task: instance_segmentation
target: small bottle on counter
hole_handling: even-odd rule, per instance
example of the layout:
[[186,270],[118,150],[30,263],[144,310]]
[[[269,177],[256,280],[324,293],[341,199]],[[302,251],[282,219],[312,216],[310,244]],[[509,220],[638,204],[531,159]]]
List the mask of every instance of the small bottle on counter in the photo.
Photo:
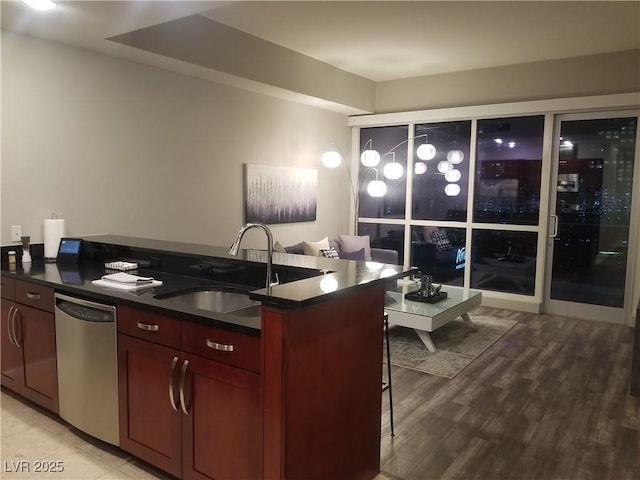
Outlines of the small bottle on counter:
[[32,259],[30,253],[30,237],[28,236],[22,236],[21,239],[23,251],[22,254],[22,262],[23,266],[27,263],[31,263]]
[[9,271],[15,271],[16,269],[16,251],[11,250],[7,252],[8,256],[8,261]]

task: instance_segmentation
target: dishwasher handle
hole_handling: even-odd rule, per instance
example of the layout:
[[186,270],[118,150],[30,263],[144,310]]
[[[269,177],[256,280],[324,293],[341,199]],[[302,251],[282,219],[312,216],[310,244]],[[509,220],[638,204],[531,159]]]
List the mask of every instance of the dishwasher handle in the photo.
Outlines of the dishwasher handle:
[[67,296],[59,293],[55,293],[56,304],[58,299],[79,305],[80,305],[111,313],[115,313],[116,307],[111,305],[107,305],[99,303],[76,297]]
[[55,294],[55,304],[56,316],[60,311],[70,317],[81,321],[92,322],[107,323],[114,322],[116,318],[116,306],[100,304],[87,300],[67,296],[59,294]]

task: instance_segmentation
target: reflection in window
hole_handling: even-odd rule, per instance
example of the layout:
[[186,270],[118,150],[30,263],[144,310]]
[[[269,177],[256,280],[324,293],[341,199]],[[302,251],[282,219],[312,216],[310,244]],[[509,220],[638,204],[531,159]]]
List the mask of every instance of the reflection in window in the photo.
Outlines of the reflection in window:
[[[379,162],[374,160],[375,154],[364,153],[369,158],[365,166],[361,160],[359,168],[359,216],[371,218],[405,218],[406,190],[406,178],[408,127],[404,126],[365,128],[360,131],[360,153],[374,151],[380,156]],[[371,181],[383,182],[386,187],[386,193],[382,196],[374,197],[368,191]]]
[[412,226],[411,231],[412,238],[411,245],[411,265],[419,268],[422,274],[432,275],[434,282],[460,286],[464,285],[465,253],[465,229],[459,228],[444,228],[433,226]]
[[568,120],[562,122],[560,138],[556,204],[557,226],[553,249],[553,279],[551,285],[551,295],[553,299],[618,307],[624,307],[624,300],[628,245],[634,168],[636,129],[636,118]]
[[370,243],[372,248],[378,248],[394,250],[398,251],[398,264],[404,264],[404,226],[400,225],[390,225],[367,223],[359,223],[358,230],[358,235],[370,235]]
[[471,281],[471,288],[530,295],[534,295],[537,249],[537,232],[517,232],[486,230],[474,230],[472,236]]
[[543,144],[544,116],[478,120],[477,153],[474,198],[474,222],[501,223],[527,225],[534,225],[538,223]]
[[415,125],[413,192],[413,218],[423,220],[441,220],[466,221],[468,190],[470,150],[471,121],[461,121]]

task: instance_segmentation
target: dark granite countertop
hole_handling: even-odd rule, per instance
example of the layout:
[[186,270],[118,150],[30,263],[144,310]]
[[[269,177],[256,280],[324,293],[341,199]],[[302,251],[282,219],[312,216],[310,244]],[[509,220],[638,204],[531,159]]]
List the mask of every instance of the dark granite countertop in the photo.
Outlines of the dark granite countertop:
[[[265,279],[266,250],[240,250],[238,257],[230,255],[227,247],[220,247],[110,235],[81,236],[84,240],[83,257],[77,265],[63,265],[45,262],[35,257],[28,272],[19,265],[15,272],[10,272],[6,263],[6,255],[2,255],[2,274],[49,286],[60,292],[110,303],[123,303],[198,321],[216,324],[255,334],[260,331],[260,317],[241,317],[207,310],[176,305],[162,297],[175,292],[217,284],[234,285],[245,288],[251,300],[281,308],[299,308],[324,301],[337,295],[347,295],[355,289],[404,277],[416,271],[413,267],[405,270],[402,266],[279,253],[273,255],[274,272],[278,273],[282,283],[269,289],[263,287]],[[162,280],[162,286],[135,292],[107,289],[91,283],[106,273],[104,261],[118,259],[138,259],[145,268],[140,268],[136,274]]]

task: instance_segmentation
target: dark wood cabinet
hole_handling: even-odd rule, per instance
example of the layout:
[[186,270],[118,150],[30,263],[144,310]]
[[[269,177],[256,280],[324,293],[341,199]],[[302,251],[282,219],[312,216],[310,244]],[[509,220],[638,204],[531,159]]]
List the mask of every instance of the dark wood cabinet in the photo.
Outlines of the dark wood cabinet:
[[175,402],[176,398],[173,382],[178,362],[179,354],[177,350],[118,333],[119,414],[120,418],[120,444],[121,448],[171,474],[180,478],[181,470],[181,413],[177,410]]
[[191,480],[218,479],[253,479],[262,478],[262,425],[260,411],[260,379],[258,374],[192,355],[185,355],[185,361],[187,366],[184,404],[180,402],[183,409],[183,478]]
[[1,343],[0,347],[1,361],[1,381],[2,385],[18,393],[20,392],[20,386],[24,381],[22,351],[18,344],[14,338],[14,330],[15,320],[14,315],[17,311],[17,303],[3,299],[1,306],[2,317],[1,318],[1,332],[0,337]]
[[[118,307],[118,353],[121,448],[177,477],[187,479],[253,479],[262,477],[262,422],[259,372],[237,367],[238,363],[259,368],[260,337],[253,337],[127,307]],[[208,345],[232,347],[228,352]],[[210,360],[208,351],[219,360]],[[182,335],[175,336],[177,327]]]
[[[52,289],[22,281],[14,280],[14,289],[10,290],[16,301],[2,301],[2,385],[15,391],[26,398],[58,414],[58,396],[57,371],[53,293]],[[7,285],[3,277],[3,297]]]

